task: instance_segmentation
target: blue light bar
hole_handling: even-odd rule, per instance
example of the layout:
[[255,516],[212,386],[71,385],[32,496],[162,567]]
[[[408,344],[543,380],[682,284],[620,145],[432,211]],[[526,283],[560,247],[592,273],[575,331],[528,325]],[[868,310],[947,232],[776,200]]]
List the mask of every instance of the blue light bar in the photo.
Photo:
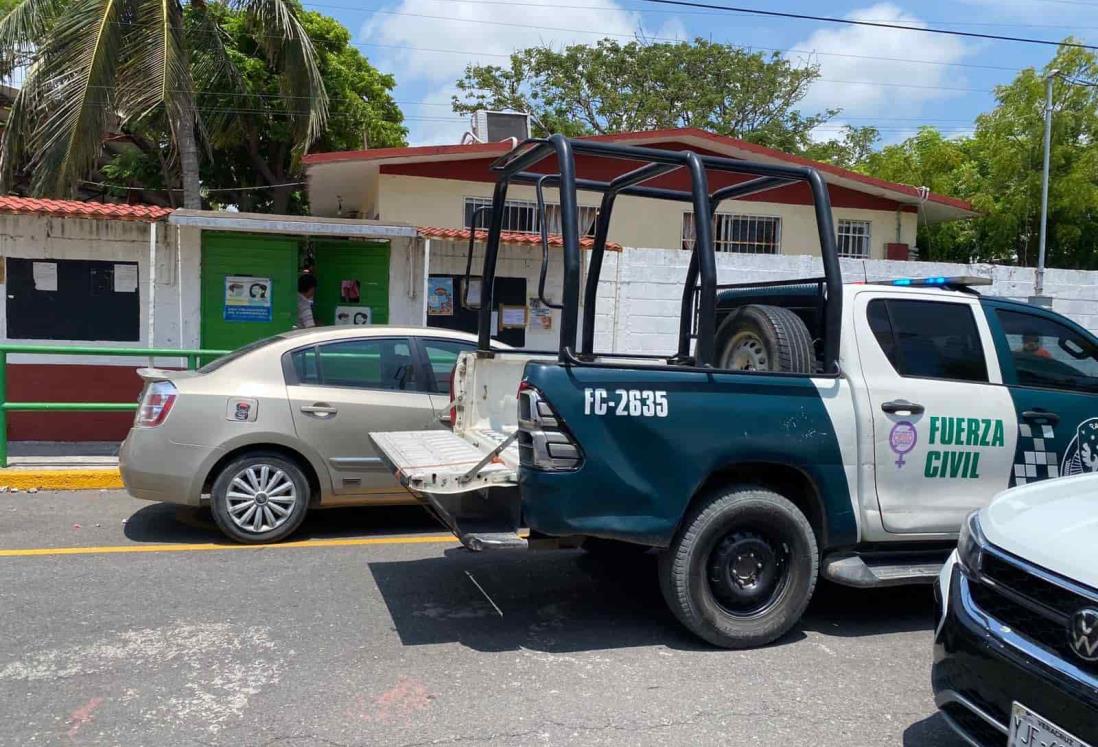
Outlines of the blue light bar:
[[993,281],[989,278],[974,276],[934,276],[923,278],[900,278],[884,282],[888,285],[910,287],[952,287],[957,288],[977,286],[990,286]]

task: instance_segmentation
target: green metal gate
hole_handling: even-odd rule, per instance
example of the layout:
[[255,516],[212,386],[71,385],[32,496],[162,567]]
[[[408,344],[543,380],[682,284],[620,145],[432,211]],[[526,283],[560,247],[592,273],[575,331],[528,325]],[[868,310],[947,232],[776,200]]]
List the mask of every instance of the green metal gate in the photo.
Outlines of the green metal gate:
[[[369,307],[371,324],[387,324],[389,317],[389,279],[390,247],[388,242],[342,241],[313,241],[315,260],[314,272],[318,282],[313,313],[318,325],[330,325],[338,323],[355,323],[355,309]],[[336,319],[337,306],[348,316],[347,320]]]

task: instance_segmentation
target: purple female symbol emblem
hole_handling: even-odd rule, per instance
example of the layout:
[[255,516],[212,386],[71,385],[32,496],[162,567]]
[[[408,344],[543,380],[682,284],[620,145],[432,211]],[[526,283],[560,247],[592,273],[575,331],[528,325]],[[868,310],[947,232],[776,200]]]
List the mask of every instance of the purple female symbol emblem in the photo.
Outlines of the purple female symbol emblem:
[[914,425],[908,421],[899,421],[892,428],[889,437],[889,443],[891,450],[899,456],[895,463],[898,469],[905,465],[904,456],[914,449],[918,439],[917,431]]

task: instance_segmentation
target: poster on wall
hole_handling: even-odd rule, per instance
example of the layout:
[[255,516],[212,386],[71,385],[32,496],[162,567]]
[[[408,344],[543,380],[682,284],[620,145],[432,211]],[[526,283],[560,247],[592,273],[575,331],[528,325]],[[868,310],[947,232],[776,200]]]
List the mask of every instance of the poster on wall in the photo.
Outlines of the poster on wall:
[[360,302],[361,298],[361,284],[359,280],[355,279],[341,280],[340,291],[340,302],[347,304],[356,304]]
[[427,316],[454,316],[454,282],[452,277],[444,276],[430,276],[428,281],[427,304]]
[[273,281],[269,278],[242,276],[226,276],[223,319],[229,321],[271,322],[272,318],[272,305]]
[[58,288],[58,271],[56,262],[42,262],[34,261],[32,267],[32,274],[35,291],[56,292]]
[[551,308],[542,303],[540,299],[532,296],[528,301],[530,321],[530,325],[533,329],[548,330],[552,330],[552,312]]
[[462,280],[462,304],[464,308],[471,309],[478,309],[481,303],[481,277],[470,277]]
[[501,304],[499,308],[499,328],[501,331],[507,329],[524,329],[527,324],[527,307],[523,305],[509,305]]
[[372,312],[371,307],[361,306],[337,306],[335,310],[335,326],[355,326],[368,325],[372,323]]

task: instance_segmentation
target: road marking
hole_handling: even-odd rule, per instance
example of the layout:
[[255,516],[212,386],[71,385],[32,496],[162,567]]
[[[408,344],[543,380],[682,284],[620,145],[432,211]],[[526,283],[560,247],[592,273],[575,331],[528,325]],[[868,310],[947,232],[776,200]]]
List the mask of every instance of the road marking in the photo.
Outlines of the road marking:
[[17,467],[0,470],[0,485],[21,490],[32,489],[47,491],[89,490],[94,489],[120,489],[124,487],[118,468],[83,468],[61,469],[22,468]]
[[271,544],[247,545],[210,543],[106,546],[0,549],[0,557],[54,556],[104,554],[186,552],[308,548],[347,547],[377,545],[424,544],[455,543],[454,535],[415,535],[411,536],[392,536],[361,538],[309,540]]

